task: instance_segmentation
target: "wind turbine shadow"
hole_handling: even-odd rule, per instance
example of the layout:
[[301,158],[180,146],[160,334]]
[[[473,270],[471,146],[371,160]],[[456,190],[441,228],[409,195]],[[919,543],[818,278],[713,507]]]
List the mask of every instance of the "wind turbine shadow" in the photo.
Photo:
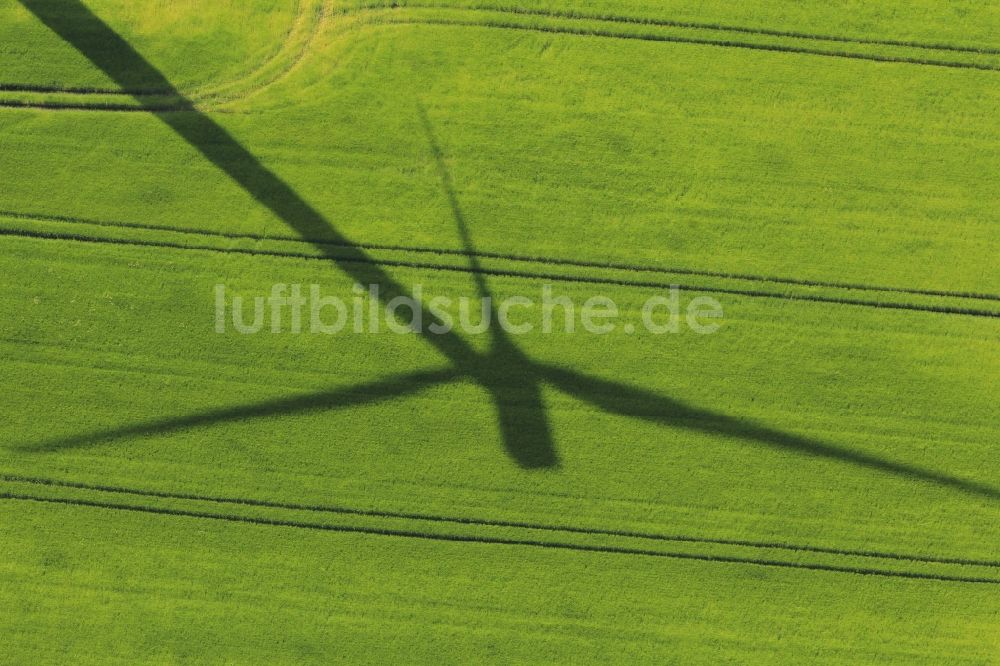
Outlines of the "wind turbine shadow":
[[548,364],[541,372],[546,379],[563,391],[610,414],[640,419],[653,423],[731,437],[808,456],[837,461],[904,478],[917,480],[992,500],[1000,500],[1000,490],[990,485],[866,453],[767,427],[750,421],[687,405],[683,402],[638,389],[622,383],[588,376]]
[[49,452],[93,446],[115,440],[131,441],[143,438],[166,435],[201,427],[208,427],[230,422],[242,422],[250,419],[334,410],[376,404],[418,393],[432,387],[456,380],[462,375],[452,368],[399,375],[364,384],[244,405],[214,409],[188,415],[169,418],[51,440],[32,445],[21,445],[19,449],[34,452]]
[[[77,49],[123,89],[140,85],[180,99],[179,112],[155,112],[157,117],[254,198],[304,238],[322,238],[325,242],[314,245],[338,267],[359,284],[378,284],[382,302],[411,294],[362,249],[353,244],[278,176],[267,168],[220,125],[200,111],[173,86],[165,76],[79,0],[20,0],[22,4],[54,32]],[[540,398],[539,390],[511,389],[507,377],[496,382],[496,377],[519,353],[512,344],[495,344],[492,355],[484,359],[467,341],[454,333],[436,334],[428,332],[431,323],[441,324],[440,320],[425,308],[422,313],[422,337],[448,359],[455,368],[486,386],[495,399],[507,451],[517,463],[529,469],[555,465],[555,453],[544,412],[540,405],[535,409],[519,408],[520,418],[506,413],[506,405],[512,397],[530,401]],[[447,180],[445,186],[453,212],[468,244],[467,231],[450,184]],[[143,97],[135,97],[140,104],[146,103]]]
[[[421,337],[449,360],[450,369],[398,376],[365,385],[196,414],[56,440],[26,449],[51,451],[93,445],[116,438],[136,438],[237,420],[370,404],[414,393],[437,383],[468,377],[488,390],[496,406],[499,426],[508,455],[524,469],[558,466],[558,459],[540,388],[546,382],[608,413],[642,419],[653,423],[730,436],[771,447],[858,466],[891,475],[924,482],[993,500],[1000,499],[1000,491],[988,485],[787,433],[727,415],[692,407],[679,401],[616,382],[596,378],[531,360],[498,326],[491,327],[491,349],[483,355],[457,334],[433,334],[424,327]],[[378,283],[384,301],[409,293],[359,247],[354,245],[290,187],[213,120],[200,112],[155,68],[79,0],[20,0],[21,4],[124,89],[141,87],[179,98],[182,111],[153,114],[303,238],[318,238],[344,245],[333,256],[329,243],[315,245],[339,268],[358,282]],[[419,111],[459,233],[473,266],[478,267],[469,232],[441,151],[424,110]],[[491,296],[484,275],[474,274],[481,298]],[[423,321],[441,323],[431,312],[424,310]]]

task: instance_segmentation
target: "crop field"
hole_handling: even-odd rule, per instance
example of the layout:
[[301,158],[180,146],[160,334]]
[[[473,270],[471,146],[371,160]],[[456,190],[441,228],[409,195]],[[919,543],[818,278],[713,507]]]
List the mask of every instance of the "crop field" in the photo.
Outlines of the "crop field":
[[[385,3],[336,0],[13,0],[0,5],[0,655],[3,663],[496,663],[1000,663],[1000,6],[966,0],[682,2],[675,0],[441,0]],[[558,297],[557,324],[594,296],[615,304],[618,319],[601,335],[578,330],[414,329],[459,313],[460,298],[483,320],[526,296],[518,316],[537,315],[545,293]],[[646,304],[665,297],[714,301],[723,312],[710,335],[687,326],[651,331]],[[317,333],[316,311],[280,321],[272,296],[299,289],[345,302],[355,327]],[[413,307],[399,330],[371,324],[392,301],[415,293],[452,299],[444,311]]]

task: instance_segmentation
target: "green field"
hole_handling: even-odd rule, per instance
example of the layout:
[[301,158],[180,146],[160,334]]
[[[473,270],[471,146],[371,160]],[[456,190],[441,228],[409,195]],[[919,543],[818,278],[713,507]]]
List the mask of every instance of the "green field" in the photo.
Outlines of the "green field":
[[[7,663],[331,662],[1000,663],[1000,8],[967,1],[681,3],[671,0],[361,3],[342,0],[20,0],[0,6],[0,372],[4,408],[0,426],[0,654]],[[384,302],[413,289],[479,304],[551,291],[578,304],[597,294],[614,300],[626,324],[609,333],[369,333],[217,332],[215,285],[246,299],[268,296],[273,284],[312,285],[350,302],[356,285],[379,284]],[[714,297],[725,311],[718,332],[657,334],[641,327],[643,303],[675,285],[684,299]]]

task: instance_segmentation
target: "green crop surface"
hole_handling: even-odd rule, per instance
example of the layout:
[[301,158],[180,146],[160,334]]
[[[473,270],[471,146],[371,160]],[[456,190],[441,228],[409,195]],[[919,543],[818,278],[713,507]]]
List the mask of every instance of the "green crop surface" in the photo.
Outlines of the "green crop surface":
[[[671,0],[357,2],[342,0],[17,0],[0,5],[0,662],[9,663],[925,663],[1000,664],[1000,7],[964,0],[682,2]],[[586,302],[613,303],[607,330],[590,331]],[[686,313],[701,302],[722,312],[705,331]],[[312,299],[300,312],[285,295]]]

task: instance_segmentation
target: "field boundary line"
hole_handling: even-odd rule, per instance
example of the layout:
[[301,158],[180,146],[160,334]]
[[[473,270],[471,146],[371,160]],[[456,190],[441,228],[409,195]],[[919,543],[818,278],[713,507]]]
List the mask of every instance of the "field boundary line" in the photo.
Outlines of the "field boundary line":
[[11,483],[18,483],[49,487],[58,487],[151,498],[186,500],[264,508],[293,510],[306,512],[348,515],[506,528],[516,528],[540,531],[631,538],[654,541],[720,545],[777,550],[904,561],[919,563],[972,566],[988,568],[1000,568],[1000,561],[953,557],[924,556],[873,550],[843,549],[786,543],[676,535],[640,531],[558,525],[520,521],[499,520],[408,512],[387,511],[322,504],[308,504],[274,501],[251,498],[212,496],[189,493],[158,491],[9,474],[0,474],[0,480]]
[[963,576],[860,567],[852,567],[761,559],[744,558],[716,555],[660,551],[612,546],[590,545],[536,540],[449,534],[436,534],[416,531],[339,525],[226,514],[76,499],[44,497],[5,492],[0,494],[0,500],[30,502],[132,512],[177,517],[214,520],[270,527],[282,527],[331,532],[473,544],[533,547],[582,552],[652,557],[768,567],[945,582],[1000,585],[1000,579],[983,577]]
[[107,221],[67,216],[44,215],[0,210],[0,217],[33,221],[86,225],[114,229],[131,229],[162,232],[222,239],[273,242],[346,248],[354,246],[369,250],[392,251],[460,257],[475,257],[525,263],[659,274],[687,275],[725,279],[858,291],[897,293],[921,296],[996,301],[1000,301],[1000,294],[872,285],[860,283],[838,282],[686,268],[573,259],[569,258],[449,248],[356,242],[350,244],[314,238],[289,236],[265,236],[249,233],[227,232],[129,222]]
[[160,241],[113,239],[101,239],[83,235],[0,229],[1,236],[53,241],[63,241],[122,246],[158,248],[185,251],[272,257],[302,260],[336,261],[341,263],[418,269],[568,283],[593,284],[649,289],[667,289],[674,287],[683,290],[751,297],[897,310],[1000,319],[1000,311],[957,307],[831,297],[809,294],[797,294],[686,284],[679,282],[660,282],[579,276],[512,270],[479,268],[424,262],[383,259],[364,259],[353,256],[338,256],[239,248],[226,248],[206,246],[196,246]]

